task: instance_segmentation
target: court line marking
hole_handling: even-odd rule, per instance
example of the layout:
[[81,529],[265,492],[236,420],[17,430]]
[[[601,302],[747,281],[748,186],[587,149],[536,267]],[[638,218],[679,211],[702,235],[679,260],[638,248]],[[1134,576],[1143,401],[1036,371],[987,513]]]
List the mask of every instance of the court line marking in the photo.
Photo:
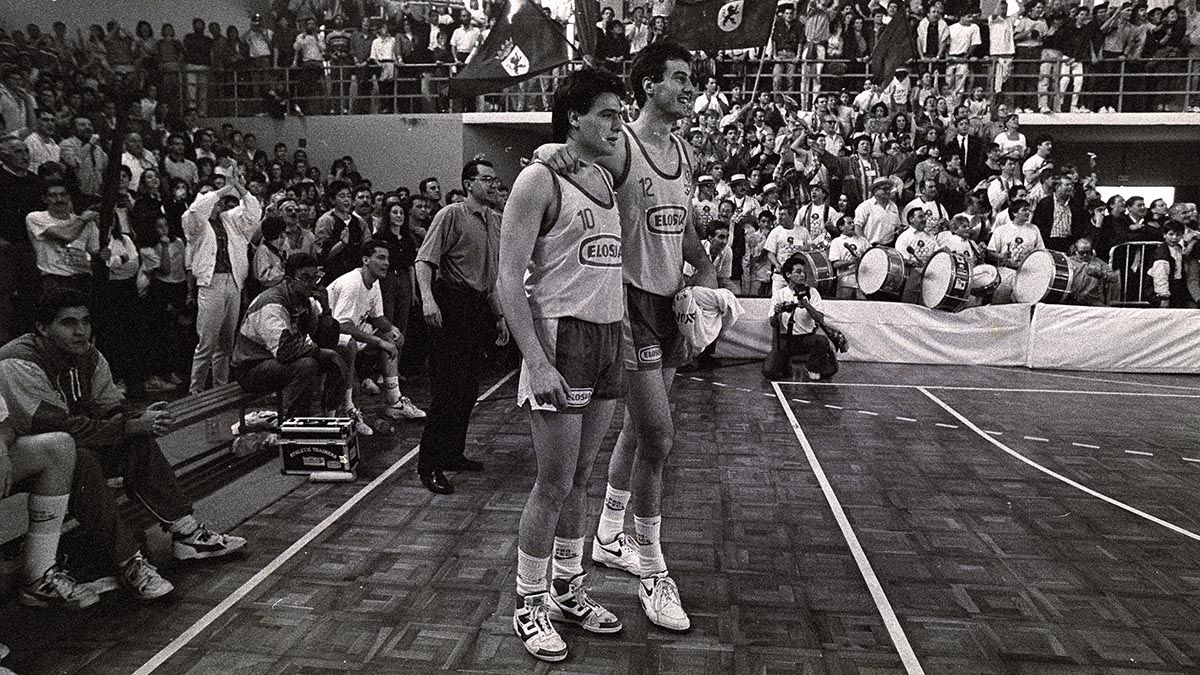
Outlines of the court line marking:
[[1015,451],[986,433],[958,411],[924,388],[918,388],[921,393],[941,407],[986,441],[1013,457],[1035,469],[1087,494],[1172,531],[1200,542],[1200,534],[1195,533],[1133,507],[1079,483],[1040,464]]
[[[929,385],[882,383],[848,383],[826,382],[777,382],[781,385],[805,386],[844,387],[919,389],[957,391],[971,391],[1005,393],[1033,393],[1110,396],[1156,397],[1193,399],[1200,398],[1200,394],[1179,394],[1164,392],[1133,392],[1032,388],[975,387],[944,385]],[[1189,391],[1197,390],[1178,387]],[[1169,385],[1153,385],[1165,387]]]
[[1186,462],[1200,463],[1200,458],[1181,457],[1181,461],[1182,460]]
[[959,428],[958,425],[954,425],[945,423],[935,423],[935,427],[936,426],[944,428],[955,429]]
[[1040,371],[1015,369],[1007,367],[985,365],[984,368],[1014,372],[1019,372],[1032,375],[1041,375],[1069,379],[1108,383],[1125,384],[1148,387],[1176,389],[1188,391],[1197,391],[1197,388],[1174,385],[1168,385],[1148,383],[1125,380],[1119,380],[1052,373]]
[[1153,453],[1141,451],[1125,450],[1124,453],[1142,456],[1154,456]]
[[999,431],[986,430],[985,433],[995,436],[999,436],[1003,435],[1003,432]]
[[1039,437],[1031,436],[1023,436],[1024,441],[1025,440],[1041,442],[1049,442],[1048,438]]
[[1072,441],[1071,445],[1077,447],[1099,450],[1100,446],[1096,445],[1073,442]]
[[[419,445],[417,445],[323,520],[277,556],[261,570],[240,586],[134,672],[133,675],[147,675],[153,672],[198,636],[214,622],[244,598],[272,574],[277,571],[298,553],[409,462],[418,453]],[[476,403],[484,401],[517,373],[514,369],[505,375],[477,399]]]
[[918,420],[911,418],[899,416],[895,416],[895,419],[901,421],[910,422],[916,423]]
[[844,407],[830,404],[825,404],[825,406],[823,407],[839,410],[844,410]]
[[829,506],[881,616],[887,630],[909,675],[925,675],[923,670],[875,573],[813,449],[778,383],[772,382],[775,394],[805,454]]
[[880,414],[878,413],[873,411],[863,410],[859,410],[855,412],[857,412],[860,414],[872,416],[877,416]]

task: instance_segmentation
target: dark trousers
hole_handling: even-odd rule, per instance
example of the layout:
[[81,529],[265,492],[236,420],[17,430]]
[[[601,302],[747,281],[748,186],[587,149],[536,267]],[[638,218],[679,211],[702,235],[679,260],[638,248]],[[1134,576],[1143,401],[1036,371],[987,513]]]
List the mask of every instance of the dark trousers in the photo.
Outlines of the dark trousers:
[[763,365],[763,375],[769,379],[776,380],[788,379],[792,377],[791,358],[802,357],[806,360],[806,370],[819,374],[824,378],[836,374],[838,367],[836,355],[828,338],[821,334],[813,333],[802,335],[782,335],[775,329],[771,351],[767,356]]
[[493,317],[484,294],[439,280],[433,284],[433,294],[442,315],[442,327],[433,330],[429,342],[430,353],[429,374],[431,400],[421,441],[418,462],[418,470],[435,470],[448,467],[463,456],[469,420],[478,394],[479,380],[485,346],[493,334]]
[[106,485],[106,477],[124,477],[124,491],[132,501],[141,505],[165,526],[182,517],[192,513],[192,504],[185,496],[169,463],[155,439],[150,437],[130,437],[123,444],[89,448],[79,447],[69,508],[97,543],[99,549],[107,554],[114,565],[127,559],[140,548],[122,521],[116,503]]
[[275,359],[265,360],[246,368],[238,367],[235,373],[236,381],[247,391],[253,393],[280,392],[280,413],[283,419],[299,416],[319,414],[338,407],[348,382],[345,364],[335,351],[328,349],[320,349],[313,354],[284,364]]

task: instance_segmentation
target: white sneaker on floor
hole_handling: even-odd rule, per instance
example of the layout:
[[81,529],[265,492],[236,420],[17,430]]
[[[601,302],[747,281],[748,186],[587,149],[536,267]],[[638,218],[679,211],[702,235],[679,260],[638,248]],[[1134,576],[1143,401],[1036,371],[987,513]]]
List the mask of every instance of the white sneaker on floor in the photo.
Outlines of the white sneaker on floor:
[[212,532],[205,524],[200,524],[189,536],[173,536],[172,546],[174,558],[178,560],[216,558],[231,554],[243,548],[247,541],[242,537]]
[[365,392],[372,395],[379,395],[381,391],[377,383],[369,378],[364,378],[361,383],[361,389]]
[[55,565],[46,571],[42,577],[33,581],[18,589],[18,597],[20,604],[30,607],[51,607],[71,610],[86,608],[98,602],[100,598],[95,591],[77,582],[61,566]]
[[636,546],[630,543],[626,534],[621,531],[614,541],[607,544],[601,543],[598,537],[593,537],[591,557],[594,563],[614,569],[620,570],[639,577],[641,572],[639,555]]
[[119,581],[124,586],[140,600],[152,600],[163,596],[173,591],[174,587],[170,582],[159,575],[156,568],[139,552],[120,568]]
[[590,597],[585,587],[586,573],[581,573],[570,579],[552,579],[550,601],[548,612],[550,620],[573,623],[590,632],[601,634],[609,634],[619,632],[623,627],[619,618]]
[[362,436],[370,436],[374,434],[374,430],[367,424],[361,411],[356,408],[352,408],[345,414],[353,420],[356,433]]
[[685,631],[690,628],[690,619],[682,607],[676,583],[664,572],[639,581],[638,596],[647,617],[654,624],[670,630]]
[[395,404],[384,409],[381,414],[385,417],[393,419],[422,419],[426,417],[426,413],[415,405],[407,396],[401,396],[400,400]]
[[522,640],[527,651],[536,658],[550,662],[563,661],[567,655],[567,646],[557,631],[550,622],[548,606],[549,602],[548,593],[543,592],[524,596],[522,605],[518,606],[513,616],[512,623],[517,636]]

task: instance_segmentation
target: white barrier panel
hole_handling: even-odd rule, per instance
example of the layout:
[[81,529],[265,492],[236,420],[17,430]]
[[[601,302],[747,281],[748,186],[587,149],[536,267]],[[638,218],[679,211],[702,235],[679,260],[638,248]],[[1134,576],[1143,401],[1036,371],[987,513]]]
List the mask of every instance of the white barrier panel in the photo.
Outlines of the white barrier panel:
[[1034,368],[1136,372],[1200,373],[1200,310],[1172,309],[1104,308],[1038,304],[1034,312],[1028,366]]
[[[825,301],[825,309],[829,322],[845,332],[850,343],[850,350],[838,359],[852,361],[926,364],[1019,366],[1026,364],[1030,332],[1030,304],[1014,304],[971,308],[958,313],[944,312],[906,303],[859,301]],[[740,320],[723,334],[718,342],[716,356],[727,358],[763,358],[770,349],[771,329],[769,325],[770,303],[769,299],[740,299],[745,312]]]

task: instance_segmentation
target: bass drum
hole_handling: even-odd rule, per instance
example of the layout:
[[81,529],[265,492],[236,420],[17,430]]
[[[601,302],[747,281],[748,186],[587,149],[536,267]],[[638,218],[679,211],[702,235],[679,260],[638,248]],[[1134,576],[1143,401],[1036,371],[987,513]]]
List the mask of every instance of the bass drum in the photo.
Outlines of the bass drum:
[[826,251],[810,250],[797,252],[790,256],[801,260],[806,272],[807,283],[816,289],[822,298],[830,299],[836,295],[837,285],[837,275],[828,256]]
[[1001,278],[999,271],[995,266],[988,264],[978,264],[973,267],[971,275],[970,291],[972,295],[984,297],[992,296],[996,291],[1000,284]]
[[906,279],[905,263],[900,253],[890,247],[872,247],[863,254],[857,269],[857,280],[861,292],[869,297],[874,295],[878,298],[898,300],[902,295]]
[[922,303],[927,307],[943,311],[956,312],[966,307],[971,301],[970,287],[972,275],[972,266],[967,257],[940,250],[931,257],[925,268],[922,284]]
[[1060,252],[1042,249],[1034,251],[1021,263],[1013,285],[1012,300],[1017,303],[1037,303],[1062,304],[1067,302],[1071,296],[1070,289],[1073,275],[1066,255]]

